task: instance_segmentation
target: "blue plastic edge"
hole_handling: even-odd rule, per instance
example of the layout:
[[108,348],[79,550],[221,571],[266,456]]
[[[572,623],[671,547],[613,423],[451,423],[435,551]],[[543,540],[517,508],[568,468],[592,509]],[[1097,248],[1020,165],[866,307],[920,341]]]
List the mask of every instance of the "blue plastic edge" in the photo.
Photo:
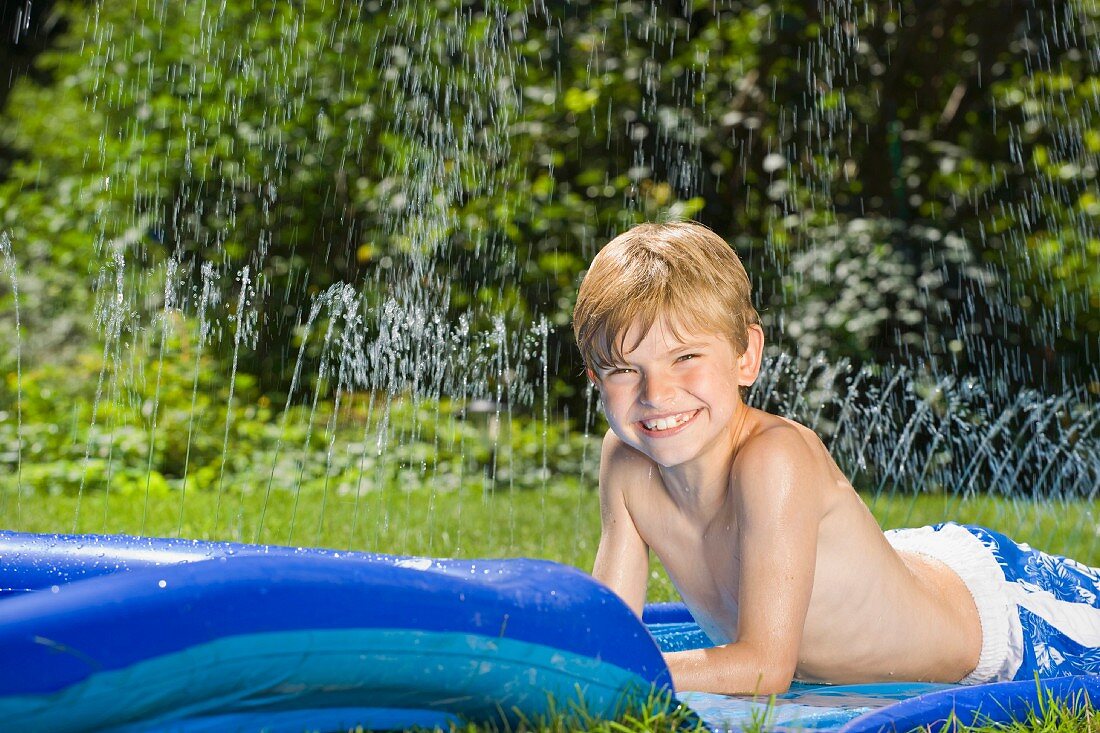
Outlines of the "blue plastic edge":
[[[33,569],[39,591],[8,595],[0,604],[0,659],[20,659],[19,665],[0,665],[0,695],[44,693],[62,689],[101,669],[116,669],[225,636],[301,629],[398,628],[477,634],[547,645],[618,666],[661,688],[672,687],[666,665],[646,627],[610,590],[574,568],[540,560],[439,560],[216,543],[89,536],[30,535],[0,532],[0,586],[8,577]],[[98,575],[66,583],[66,578],[93,557]],[[120,632],[129,642],[116,643]]]
[[648,604],[644,607],[642,619],[645,624],[673,624],[694,623],[694,618],[684,602],[661,602]]
[[1040,713],[1050,700],[1070,704],[1095,703],[1100,700],[1100,675],[1088,675],[963,686],[918,696],[862,715],[843,727],[840,733],[867,733],[883,731],[897,731],[901,733],[930,726],[934,729],[947,726],[954,730],[957,725],[993,724],[1024,720],[1030,712]]
[[[563,712],[579,706],[595,718],[609,719],[649,697],[648,682],[614,665],[542,645],[463,634],[405,630],[353,629],[322,632],[311,630],[228,637],[168,655],[143,660],[124,669],[100,671],[63,690],[51,694],[0,696],[0,719],[16,730],[71,731],[139,727],[154,730],[192,720],[230,716],[245,727],[264,728],[267,717],[305,709],[356,709],[373,714],[350,725],[407,729],[427,722],[426,716],[448,715],[474,721],[515,720],[514,709],[531,719],[551,713],[550,700]],[[373,707],[391,711],[382,721]]]

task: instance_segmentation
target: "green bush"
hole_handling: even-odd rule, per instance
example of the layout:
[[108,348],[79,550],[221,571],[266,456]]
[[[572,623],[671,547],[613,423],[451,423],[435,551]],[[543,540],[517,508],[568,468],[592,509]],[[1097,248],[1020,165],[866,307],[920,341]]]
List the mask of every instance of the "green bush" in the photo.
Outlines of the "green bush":
[[510,414],[505,406],[473,414],[465,402],[373,393],[346,393],[336,400],[319,400],[305,404],[275,405],[257,392],[255,379],[238,372],[232,385],[213,360],[181,348],[164,356],[154,345],[135,346],[125,367],[117,360],[87,353],[70,365],[37,367],[6,375],[7,387],[0,395],[0,522],[11,521],[18,496],[109,493],[138,502],[184,503],[186,491],[216,495],[227,519],[247,496],[304,495],[354,499],[377,491],[496,491],[544,490],[551,481],[558,489],[594,487],[599,450],[595,438],[577,432],[569,422],[553,417],[538,419],[526,414]]
[[[832,277],[805,279],[806,260],[829,261],[829,232],[850,232],[864,220],[895,263],[918,273],[960,253],[948,242],[964,242],[965,260],[989,275],[979,290],[947,289],[931,303],[912,298],[882,320],[874,302],[870,319],[904,324],[915,315],[939,319],[942,305],[974,332],[951,357],[963,368],[977,367],[994,346],[1071,381],[1091,379],[1088,347],[1100,333],[1094,158],[1100,141],[1091,101],[1097,82],[1080,41],[1050,33],[1065,22],[1091,28],[1098,10],[1086,4],[1059,11],[1005,2],[966,5],[951,12],[875,2],[862,10],[735,2],[657,10],[642,2],[552,4],[537,14],[515,1],[484,8],[451,3],[331,3],[310,0],[257,14],[249,3],[226,3],[213,13],[201,2],[59,5],[68,29],[11,90],[0,128],[0,224],[11,237],[24,293],[28,357],[87,340],[112,316],[137,329],[169,293],[158,273],[175,260],[177,307],[214,323],[210,344],[221,359],[259,377],[265,390],[287,392],[304,317],[330,288],[353,284],[367,333],[379,339],[395,318],[424,360],[433,358],[438,318],[455,348],[468,348],[467,336],[506,325],[511,360],[522,360],[523,341],[547,319],[546,351],[570,373],[576,365],[567,326],[579,275],[601,241],[639,219],[695,216],[738,243],[776,328],[797,322],[800,303],[837,298]],[[942,356],[942,344],[923,345],[883,327],[872,352],[888,362]],[[821,340],[830,359],[867,358],[866,338]],[[582,398],[573,379],[554,377],[548,389],[577,408]],[[416,375],[403,368],[384,389],[418,389]],[[191,290],[209,285],[218,297],[203,305]],[[309,342],[303,355],[318,370],[320,344]],[[248,311],[243,339],[234,317],[238,302]],[[500,379],[487,364],[474,382]]]

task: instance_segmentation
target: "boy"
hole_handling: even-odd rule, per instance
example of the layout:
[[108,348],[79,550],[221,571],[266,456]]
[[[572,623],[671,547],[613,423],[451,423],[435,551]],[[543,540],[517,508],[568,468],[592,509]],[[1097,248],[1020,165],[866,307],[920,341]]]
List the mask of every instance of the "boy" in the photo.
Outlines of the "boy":
[[884,533],[815,434],[801,425],[747,406],[740,393],[758,377],[764,340],[744,268],[726,241],[695,223],[643,224],[615,238],[594,258],[581,286],[574,314],[574,333],[611,428],[604,440],[599,481],[602,531],[593,574],[640,614],[645,598],[650,549],[658,555],[696,620],[717,646],[665,655],[676,687],[710,692],[767,694],[787,691],[792,679],[846,683],[898,680],[972,683],[1100,671],[1100,571],[1037,552],[986,530],[952,524]]

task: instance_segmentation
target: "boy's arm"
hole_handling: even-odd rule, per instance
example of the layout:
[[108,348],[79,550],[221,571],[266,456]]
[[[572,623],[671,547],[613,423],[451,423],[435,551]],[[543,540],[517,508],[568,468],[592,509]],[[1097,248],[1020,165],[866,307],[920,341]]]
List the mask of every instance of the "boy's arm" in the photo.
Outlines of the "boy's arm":
[[601,520],[601,535],[592,575],[611,588],[637,615],[641,615],[644,606],[649,568],[649,548],[640,536],[627,507],[623,491],[630,481],[643,457],[624,444],[610,430],[604,438],[601,458],[599,485]]
[[740,558],[738,596],[738,628],[735,642],[717,647],[666,655],[676,688],[730,694],[769,694],[786,692],[794,676],[813,583],[821,508],[820,492],[805,478],[813,475],[812,453],[794,428],[771,428],[744,445],[731,477],[739,524],[738,547],[730,549]]

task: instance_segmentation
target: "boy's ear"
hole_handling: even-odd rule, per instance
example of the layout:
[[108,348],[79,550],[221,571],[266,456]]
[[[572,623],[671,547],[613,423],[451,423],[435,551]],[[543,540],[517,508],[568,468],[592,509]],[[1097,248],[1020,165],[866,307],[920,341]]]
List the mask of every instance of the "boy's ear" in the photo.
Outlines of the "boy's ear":
[[746,347],[738,360],[737,371],[738,385],[746,387],[751,386],[757,378],[761,367],[764,341],[764,335],[762,329],[758,324],[748,326],[746,336]]
[[586,367],[585,370],[586,375],[591,383],[598,388],[600,385],[599,377],[591,367]]

